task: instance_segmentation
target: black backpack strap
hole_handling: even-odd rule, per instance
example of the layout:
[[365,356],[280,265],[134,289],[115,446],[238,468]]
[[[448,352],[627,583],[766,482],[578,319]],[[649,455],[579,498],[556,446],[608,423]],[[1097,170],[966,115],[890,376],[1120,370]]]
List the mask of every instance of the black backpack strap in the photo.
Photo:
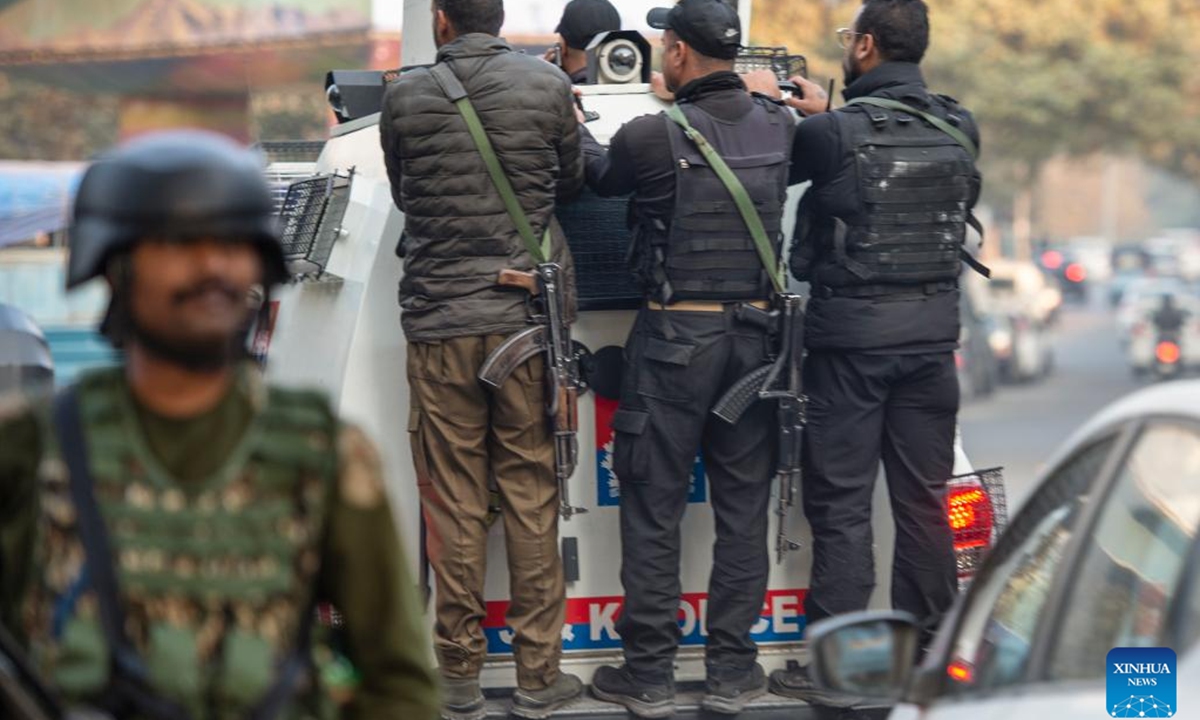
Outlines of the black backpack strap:
[[97,596],[100,623],[110,654],[111,670],[110,685],[102,704],[115,715],[132,714],[152,720],[186,720],[189,716],[186,710],[175,703],[158,696],[151,688],[147,669],[126,634],[113,555],[107,530],[93,492],[93,482],[88,461],[87,449],[76,386],[70,386],[59,393],[54,400],[53,414],[61,455],[67,467],[71,497],[76,510],[79,536],[84,548],[90,583]]
[[255,707],[247,715],[248,720],[273,720],[281,716],[295,696],[295,692],[306,670],[311,668],[312,635],[317,606],[315,591],[312,601],[299,619],[299,626],[296,648],[279,667],[275,681]]
[[[976,272],[986,278],[991,278],[991,269],[975,257],[964,247],[959,250],[962,261]],[[974,214],[973,212],[968,212],[967,224],[980,235],[981,245],[984,237],[984,229],[982,224]]]

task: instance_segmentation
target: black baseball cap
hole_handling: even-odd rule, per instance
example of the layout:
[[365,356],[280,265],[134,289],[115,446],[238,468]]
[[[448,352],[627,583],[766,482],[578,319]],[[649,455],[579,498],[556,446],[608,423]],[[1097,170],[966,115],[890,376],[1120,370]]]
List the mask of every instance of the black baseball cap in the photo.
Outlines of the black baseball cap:
[[647,16],[647,22],[652,28],[673,31],[686,43],[705,56],[727,60],[736,58],[741,46],[741,32],[740,19],[735,9],[723,0],[681,0],[674,7],[651,9]]
[[563,37],[568,47],[580,50],[585,49],[596,34],[621,30],[621,20],[618,10],[607,0],[572,0],[566,5],[561,19],[555,31]]

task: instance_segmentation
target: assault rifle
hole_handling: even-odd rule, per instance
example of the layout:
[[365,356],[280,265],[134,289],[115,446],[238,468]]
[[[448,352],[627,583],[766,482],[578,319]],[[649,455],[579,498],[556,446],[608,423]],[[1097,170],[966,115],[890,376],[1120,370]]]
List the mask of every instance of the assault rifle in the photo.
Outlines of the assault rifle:
[[717,417],[730,424],[736,424],[747,409],[757,400],[773,400],[777,402],[779,429],[779,444],[776,474],[779,490],[777,507],[778,527],[776,538],[776,561],[781,563],[784,553],[799,549],[800,543],[788,537],[786,526],[787,517],[794,504],[802,474],[801,457],[805,412],[802,372],[803,344],[803,315],[800,296],[788,293],[776,294],[777,307],[768,313],[749,305],[739,306],[736,311],[738,319],[764,328],[775,335],[778,343],[773,361],[756,369],[734,384],[711,410]]
[[561,267],[553,262],[537,264],[535,271],[502,270],[498,279],[499,285],[522,288],[528,292],[536,309],[531,315],[532,326],[511,336],[488,356],[478,374],[479,380],[493,389],[499,388],[515,369],[540,353],[545,356],[545,387],[546,411],[554,436],[555,472],[559,490],[560,514],[564,520],[570,520],[573,515],[588,512],[585,508],[571,506],[568,483],[578,463],[578,425],[577,398],[582,385],[579,369],[580,358],[575,348],[565,316]]

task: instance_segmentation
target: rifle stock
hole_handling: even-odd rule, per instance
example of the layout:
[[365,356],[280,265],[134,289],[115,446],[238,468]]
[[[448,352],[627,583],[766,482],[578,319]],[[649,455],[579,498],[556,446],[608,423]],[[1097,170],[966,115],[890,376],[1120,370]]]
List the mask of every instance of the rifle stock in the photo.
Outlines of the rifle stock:
[[536,273],[529,271],[521,271],[513,269],[502,269],[499,273],[497,281],[498,285],[523,289],[527,291],[532,296],[536,296],[540,294],[542,290]]

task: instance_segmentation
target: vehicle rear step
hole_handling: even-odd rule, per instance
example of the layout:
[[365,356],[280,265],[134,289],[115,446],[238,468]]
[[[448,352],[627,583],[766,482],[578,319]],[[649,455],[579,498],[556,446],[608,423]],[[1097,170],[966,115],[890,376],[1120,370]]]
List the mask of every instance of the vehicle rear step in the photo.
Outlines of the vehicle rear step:
[[[737,717],[758,720],[884,720],[891,709],[887,707],[869,707],[841,710],[815,707],[803,702],[769,694],[751,702]],[[583,698],[555,713],[552,718],[571,718],[575,720],[601,720],[634,718],[624,707],[595,699],[586,689]],[[702,683],[681,683],[676,698],[675,720],[720,720],[733,717],[709,712],[702,709],[700,703],[704,693]],[[487,690],[487,718],[510,718],[510,690]]]

